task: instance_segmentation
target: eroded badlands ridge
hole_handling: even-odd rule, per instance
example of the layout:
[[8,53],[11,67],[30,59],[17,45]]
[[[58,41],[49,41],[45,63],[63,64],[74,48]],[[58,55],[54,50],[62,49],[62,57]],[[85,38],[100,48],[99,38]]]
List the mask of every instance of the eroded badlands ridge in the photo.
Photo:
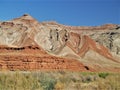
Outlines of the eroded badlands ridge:
[[5,70],[23,70],[21,71],[26,70],[24,71],[28,70],[32,70],[30,71],[35,70],[64,70],[81,71],[94,71],[94,70],[88,67],[83,65],[83,64],[78,61],[73,59],[69,59],[61,58],[49,55],[43,50],[37,46],[33,46],[19,47],[21,48],[15,47],[11,47],[1,46],[0,51],[1,53],[2,51],[2,55],[0,55],[0,67],[2,71],[2,69]]
[[112,24],[108,24],[100,26],[89,27],[81,26],[68,26],[56,23],[57,22],[42,22],[40,23],[29,15],[25,13],[22,17],[14,19],[10,21],[2,22],[0,22],[0,67],[2,71],[3,69],[10,70],[59,70],[68,69],[66,70],[85,71],[112,71],[116,72],[120,71],[120,29],[119,25]]

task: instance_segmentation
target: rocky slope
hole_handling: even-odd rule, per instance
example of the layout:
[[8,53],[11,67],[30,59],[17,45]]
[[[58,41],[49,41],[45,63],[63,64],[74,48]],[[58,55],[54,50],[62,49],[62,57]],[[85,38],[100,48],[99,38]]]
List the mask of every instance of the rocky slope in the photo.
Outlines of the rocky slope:
[[81,71],[94,71],[94,70],[88,67],[83,65],[83,64],[78,61],[73,59],[69,59],[63,58],[52,56],[46,53],[44,50],[37,46],[29,46],[23,47],[17,48],[19,47],[13,47],[1,46],[0,51],[1,52],[0,55],[0,69],[3,70],[12,70],[10,71],[16,70],[20,70],[24,71],[29,70],[33,71],[34,70],[64,70]]
[[[27,14],[26,14],[22,16],[22,17],[14,19],[10,21],[2,22],[0,22],[0,55],[1,69],[14,70],[18,69],[21,70],[41,70],[48,69],[46,70],[53,69],[65,69],[83,71],[114,71],[116,72],[120,71],[120,29],[119,25],[112,24],[108,24],[100,26],[87,27],[83,26],[68,26],[56,23],[57,22],[39,22]],[[44,65],[41,64],[44,63]]]

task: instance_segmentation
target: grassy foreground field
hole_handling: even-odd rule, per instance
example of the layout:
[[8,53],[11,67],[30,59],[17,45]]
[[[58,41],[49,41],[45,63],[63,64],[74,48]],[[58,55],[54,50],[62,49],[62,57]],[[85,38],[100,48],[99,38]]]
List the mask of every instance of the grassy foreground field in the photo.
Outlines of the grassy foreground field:
[[101,73],[97,73],[81,72],[70,72],[66,71],[44,72],[21,72],[18,71],[14,72],[0,72],[0,90],[120,90],[120,73],[104,73],[106,72]]

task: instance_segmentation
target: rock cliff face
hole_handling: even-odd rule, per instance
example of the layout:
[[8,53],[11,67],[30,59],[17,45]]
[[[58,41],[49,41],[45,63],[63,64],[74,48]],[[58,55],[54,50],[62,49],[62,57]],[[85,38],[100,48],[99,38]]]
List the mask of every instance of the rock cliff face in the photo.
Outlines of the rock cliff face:
[[2,55],[0,55],[0,70],[12,70],[10,71],[19,70],[25,71],[30,70],[30,71],[37,70],[64,70],[81,71],[96,71],[94,70],[93,69],[89,67],[84,65],[78,61],[73,59],[69,59],[63,58],[52,56],[46,53],[44,50],[37,46],[33,46],[19,47],[20,48],[16,47],[12,47],[2,46],[0,48],[0,53],[1,51]]
[[91,38],[92,38],[97,42],[102,45],[106,47],[112,52],[113,52],[118,55],[120,55],[120,29],[119,31],[117,30],[115,31],[109,31],[111,32],[107,31],[109,32],[98,33],[95,35],[96,34],[91,34]]
[[40,23],[29,15],[25,13],[22,17],[14,19],[10,21],[2,22],[0,22],[0,67],[1,69],[12,70],[18,70],[16,69],[23,70],[64,70],[62,69],[81,71],[120,71],[120,29],[119,25],[112,24],[108,24],[100,26],[89,27],[81,26],[76,27],[74,26],[68,26],[56,23],[57,22],[42,22]]

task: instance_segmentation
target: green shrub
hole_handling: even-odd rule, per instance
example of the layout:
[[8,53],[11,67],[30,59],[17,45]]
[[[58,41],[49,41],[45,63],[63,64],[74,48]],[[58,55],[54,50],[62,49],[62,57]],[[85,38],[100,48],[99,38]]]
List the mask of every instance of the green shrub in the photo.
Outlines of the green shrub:
[[108,73],[100,73],[98,74],[100,78],[104,78],[104,79],[110,74]]
[[44,76],[42,75],[40,79],[41,87],[45,90],[53,90],[56,83],[56,81],[53,77],[49,76],[48,76],[44,74]]

